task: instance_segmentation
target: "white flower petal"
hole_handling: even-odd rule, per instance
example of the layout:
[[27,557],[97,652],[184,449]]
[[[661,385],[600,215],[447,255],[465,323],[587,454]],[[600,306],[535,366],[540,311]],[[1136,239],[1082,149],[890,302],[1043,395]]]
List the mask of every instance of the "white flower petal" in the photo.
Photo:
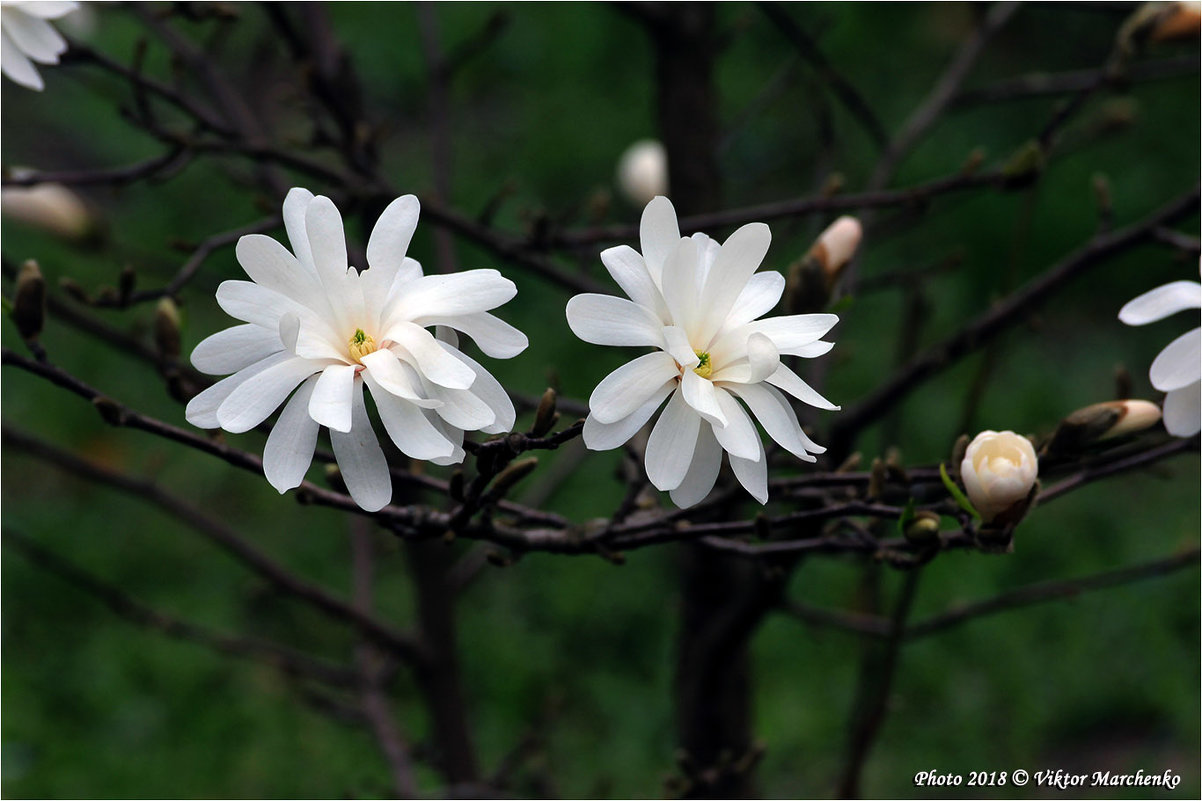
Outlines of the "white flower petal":
[[735,328],[757,319],[772,310],[780,300],[786,285],[786,279],[780,272],[766,271],[753,274],[732,307],[723,324],[725,328]]
[[1202,379],[1202,328],[1197,328],[1178,337],[1165,347],[1152,363],[1149,373],[1151,384],[1158,390],[1166,392],[1176,390]]
[[759,503],[766,504],[768,500],[767,471],[767,460],[762,443],[757,436],[756,441],[758,452],[756,459],[745,459],[730,453],[728,460],[733,472],[740,483]]
[[606,249],[600,255],[601,261],[615,281],[632,301],[655,313],[663,321],[668,321],[667,309],[657,284],[652,279],[642,255],[629,246],[623,245]]
[[[424,327],[434,325],[458,330],[471,338],[485,355],[493,358],[506,359],[516,356],[528,347],[529,341],[523,332],[487,311],[473,314],[422,317],[414,321],[417,325]],[[450,343],[457,347],[457,343]]]
[[714,427],[713,432],[721,446],[732,456],[754,461],[763,451],[759,433],[745,410],[731,394],[721,387],[717,387],[715,393],[719,405],[728,423],[722,428]]
[[353,397],[351,432],[330,431],[331,444],[344,482],[353,500],[362,508],[369,512],[377,511],[387,505],[392,495],[392,485],[387,462],[368,417],[361,387],[356,387]]
[[200,428],[213,429],[221,427],[217,417],[217,411],[233,391],[243,383],[259,373],[293,357],[285,352],[278,352],[267,357],[258,362],[235,373],[207,388],[191,399],[187,405],[185,415],[188,422]]
[[289,191],[283,203],[283,219],[290,244],[299,264],[313,277],[317,276],[307,232],[305,219],[307,208],[315,197],[307,189],[296,187]]
[[708,379],[702,377],[692,369],[683,371],[681,383],[682,396],[686,403],[704,419],[716,427],[726,427],[727,420],[719,404],[714,386]]
[[667,397],[677,387],[677,382],[673,379],[663,383],[644,404],[627,416],[613,423],[600,423],[592,413],[586,419],[582,434],[585,444],[590,450],[601,451],[613,449],[624,445],[642,428]]
[[438,416],[451,426],[463,430],[481,430],[494,427],[497,420],[497,414],[488,404],[471,390],[463,389],[448,389],[423,380],[423,386],[426,392],[431,398],[442,401],[442,405],[432,410]]
[[471,386],[476,374],[463,362],[443,349],[429,331],[411,323],[402,323],[391,328],[385,337],[392,340],[412,357],[423,378],[448,389],[466,389]]
[[693,349],[683,328],[676,326],[664,326],[661,333],[663,341],[663,349],[672,356],[677,363],[683,368],[690,370],[700,365],[700,358]]
[[653,429],[648,441],[645,459],[645,465],[648,477],[652,484],[662,491],[674,489],[682,483],[692,463],[701,419],[683,399],[680,391],[674,393]]
[[661,280],[664,264],[672,252],[676,249],[681,238],[675,210],[670,201],[665,197],[660,196],[653,199],[645,208],[640,221],[640,242],[642,255],[650,277],[657,286],[662,286]]
[[649,310],[626,299],[605,295],[588,293],[577,295],[569,300],[565,310],[570,329],[582,340],[593,344],[616,346],[644,346],[661,347],[663,343],[661,335],[662,321]]
[[232,433],[240,433],[250,430],[265,420],[288,397],[301,381],[325,367],[324,363],[293,357],[288,358],[256,374],[235,388],[217,410],[217,418],[222,428]]
[[749,323],[744,329],[750,332],[766,334],[782,355],[792,355],[796,351],[813,344],[831,329],[839,321],[836,314],[805,314],[774,317]]
[[828,400],[811,387],[786,365],[780,364],[775,372],[767,378],[768,382],[807,404],[821,409],[837,411],[841,408]]
[[366,252],[367,263],[371,269],[390,268],[399,270],[404,260],[406,252],[416,228],[420,212],[420,203],[414,195],[406,195],[393,200],[378,219],[369,239]]
[[3,15],[3,29],[17,45],[23,53],[31,59],[44,64],[58,64],[59,55],[67,49],[67,43],[48,21],[26,13],[24,9],[20,9],[15,13],[11,13],[9,9],[5,9]]
[[317,196],[310,201],[305,211],[305,228],[315,268],[323,286],[330,296],[336,312],[345,289],[344,281],[348,268],[345,234],[342,216],[331,200],[324,196]]
[[22,12],[31,16],[43,19],[55,19],[76,10],[80,7],[79,3],[71,0],[26,0],[22,2],[9,4],[14,6]]
[[681,484],[670,491],[670,496],[674,504],[682,509],[692,507],[706,498],[715,485],[721,468],[722,450],[709,426],[703,425],[698,428],[691,465]]
[[313,389],[308,409],[313,420],[333,430],[345,433],[350,431],[352,423],[352,394],[361,394],[361,390],[355,388],[356,365],[336,364],[326,367],[320,374]]
[[817,445],[803,432],[794,412],[785,399],[776,389],[764,384],[730,384],[724,386],[742,398],[770,437],[799,459],[810,462],[817,461],[811,453],[822,453],[826,449]]
[[263,466],[265,475],[270,484],[281,494],[300,485],[312,461],[320,428],[319,424],[310,417],[308,406],[317,378],[312,378],[304,382],[288,402],[268,437],[263,454]]
[[656,352],[641,356],[623,365],[604,378],[594,389],[588,402],[593,416],[601,423],[615,423],[633,412],[649,400],[664,382],[679,374],[675,361],[668,353]]
[[383,388],[372,377],[371,372],[365,372],[364,379],[375,401],[378,413],[387,433],[396,446],[407,456],[414,459],[427,460],[450,457],[456,447],[429,419],[423,409]]
[[1173,282],[1156,288],[1133,299],[1123,306],[1119,313],[1119,318],[1124,324],[1135,326],[1143,325],[1163,319],[1183,310],[1202,307],[1202,283],[1181,280]]
[[690,239],[694,242],[697,252],[697,265],[695,281],[699,294],[704,286],[710,272],[721,249],[721,245],[706,234],[698,232],[691,235]]
[[1164,401],[1163,418],[1166,430],[1175,437],[1191,437],[1202,429],[1202,381],[1194,383],[1168,393]]
[[408,321],[427,316],[464,315],[488,311],[511,300],[517,293],[516,285],[494,269],[478,269],[459,273],[425,276],[397,285],[397,299],[389,322]]
[[27,88],[37,91],[43,91],[44,83],[32,61],[22,52],[5,31],[0,30],[0,72],[15,82]]
[[721,329],[736,301],[742,293],[753,273],[757,270],[767,253],[771,240],[770,228],[762,223],[749,223],[736,230],[721,246],[702,291],[706,303],[698,334],[701,342],[707,342]]
[[254,324],[269,330],[278,330],[280,317],[283,313],[293,310],[294,304],[283,295],[267,287],[248,281],[228,280],[221,283],[217,289],[216,298],[219,306],[230,316],[241,321]]
[[699,306],[701,300],[698,279],[698,257],[696,245],[691,239],[681,239],[678,246],[664,263],[662,279],[663,295],[674,324],[684,329],[691,342],[698,342],[694,335],[700,315]]
[[[468,356],[456,350],[457,357],[469,365],[477,375],[471,387],[470,392],[489,407],[495,418],[493,422],[480,428],[486,434],[506,433],[512,430],[516,417],[516,411],[508,394],[497,380],[480,364]],[[449,350],[455,350],[449,345],[443,345]]]
[[822,340],[819,340],[808,345],[791,349],[787,355],[791,355],[806,358],[814,358],[822,356],[828,353],[834,347],[834,343]]
[[229,328],[212,335],[198,344],[191,354],[191,361],[198,371],[212,375],[226,375],[236,372],[284,349],[280,338],[269,330],[256,325],[245,324]]
[[254,282],[292,298],[314,310],[322,310],[325,300],[317,283],[300,265],[295,256],[276,240],[261,234],[251,234],[240,238],[236,247],[236,258],[247,274]]
[[397,357],[393,352],[387,349],[382,349],[361,357],[361,363],[366,367],[366,373],[372,377],[376,386],[416,406],[423,408],[434,408],[441,405],[441,401],[424,398],[419,392],[420,380]]

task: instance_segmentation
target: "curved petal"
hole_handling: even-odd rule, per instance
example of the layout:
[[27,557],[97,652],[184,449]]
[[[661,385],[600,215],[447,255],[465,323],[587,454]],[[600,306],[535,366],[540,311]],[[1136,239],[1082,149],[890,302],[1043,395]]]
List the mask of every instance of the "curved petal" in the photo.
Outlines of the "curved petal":
[[700,358],[693,349],[684,330],[678,326],[664,326],[661,333],[663,342],[662,348],[672,356],[677,363],[682,367],[690,370],[700,365]]
[[392,485],[387,462],[368,417],[361,387],[356,387],[353,396],[351,429],[349,433],[330,431],[331,444],[344,482],[353,500],[366,511],[377,511],[387,505],[392,496]]
[[322,371],[315,384],[308,409],[313,420],[333,430],[345,433],[351,430],[352,418],[352,394],[356,392],[355,383],[356,365],[335,364],[327,367]]
[[714,385],[707,379],[702,377],[693,370],[685,370],[682,374],[681,387],[683,400],[698,414],[718,429],[727,426],[727,420],[718,402]]
[[339,297],[344,286],[343,281],[348,269],[345,233],[342,217],[335,205],[327,196],[317,196],[310,201],[305,210],[305,228],[314,266],[324,288],[333,297]]
[[313,194],[307,189],[296,187],[289,191],[283,203],[283,220],[291,248],[300,265],[313,277],[317,276],[309,242],[305,220],[307,208],[314,198]]
[[5,31],[25,55],[35,61],[45,64],[58,64],[59,55],[67,49],[67,43],[51,24],[43,19],[25,13],[23,9],[17,9],[15,13],[4,13],[3,18],[3,26]]
[[18,5],[22,12],[31,16],[43,19],[54,19],[65,15],[79,8],[79,3],[72,0],[26,0]]
[[728,424],[723,428],[714,427],[713,432],[719,443],[731,456],[753,461],[758,459],[763,450],[759,433],[747,413],[729,392],[719,387],[716,391],[716,398]]
[[841,407],[833,404],[811,387],[792,370],[784,364],[780,364],[777,369],[767,380],[770,383],[803,402],[814,407],[827,410],[838,411]]
[[268,437],[263,454],[263,466],[265,475],[270,484],[281,494],[300,485],[312,461],[318,437],[320,426],[309,414],[309,402],[317,378],[312,378],[304,382],[288,402]]
[[816,458],[811,453],[822,453],[826,449],[813,443],[803,431],[792,409],[782,395],[775,389],[764,384],[732,384],[725,386],[745,401],[768,435],[796,457],[808,462],[815,462]]
[[652,279],[643,256],[629,246],[623,245],[609,248],[601,252],[600,257],[603,264],[618,285],[633,302],[653,312],[664,322],[668,322],[667,309],[657,284]]
[[391,311],[389,322],[406,321],[433,315],[444,316],[472,314],[491,310],[511,300],[517,293],[516,285],[493,269],[478,269],[454,274],[423,276],[398,285],[398,296]]
[[766,504],[768,500],[767,471],[767,461],[762,443],[757,436],[758,456],[754,459],[746,459],[730,453],[728,459],[733,472],[740,483],[759,503]]
[[613,346],[644,346],[661,347],[664,343],[661,335],[662,323],[650,310],[631,301],[612,296],[588,293],[575,296],[568,301],[565,311],[569,326],[580,340],[594,344]]
[[361,357],[361,362],[365,367],[367,372],[373,379],[373,385],[421,408],[434,408],[441,405],[441,401],[424,398],[418,390],[421,381],[414,375],[410,375],[412,368],[407,369],[394,353],[387,349],[382,349]]
[[226,280],[219,285],[216,294],[218,305],[233,318],[271,330],[278,330],[281,315],[293,310],[294,304],[283,295],[265,286],[248,281],[234,280]]
[[709,426],[701,425],[698,430],[691,463],[689,469],[680,485],[670,491],[670,496],[674,504],[680,508],[690,508],[706,498],[713,488],[720,472],[722,456],[722,450]]
[[1197,328],[1178,337],[1165,347],[1152,363],[1149,373],[1151,384],[1158,390],[1166,392],[1176,390],[1202,379],[1202,328]]
[[473,340],[483,353],[493,358],[506,359],[516,356],[528,347],[529,341],[525,334],[515,327],[488,312],[481,312],[473,314],[446,316],[434,316],[418,318],[414,324],[424,327],[431,325],[442,326],[455,329],[467,335]]
[[680,486],[688,472],[693,459],[701,417],[684,402],[681,392],[676,392],[672,396],[656,424],[649,438],[645,458],[645,465],[648,477],[652,484],[662,491],[668,491]]
[[296,257],[275,239],[261,234],[252,234],[240,237],[235,250],[237,260],[247,274],[254,282],[292,298],[310,308],[317,310],[324,308],[325,300],[317,283],[300,265]]
[[677,384],[674,379],[663,383],[644,404],[627,416],[613,423],[600,423],[592,413],[586,419],[582,434],[586,447],[595,451],[610,450],[624,445],[643,427],[669,394],[674,390]]
[[1163,319],[1183,310],[1202,307],[1202,283],[1181,280],[1169,283],[1142,294],[1125,304],[1119,312],[1119,320],[1128,325],[1139,326]]
[[278,336],[269,330],[253,324],[243,324],[220,331],[201,341],[192,352],[191,359],[193,366],[201,372],[212,375],[225,375],[237,372],[283,349],[283,344]]
[[410,194],[395,199],[386,208],[377,221],[369,238],[366,253],[367,262],[371,269],[388,268],[400,270],[420,216],[420,204],[417,198]]
[[1168,393],[1164,402],[1163,418],[1166,431],[1177,437],[1190,437],[1202,431],[1202,381],[1194,383]]
[[804,358],[816,358],[824,355],[834,348],[834,343],[822,340],[819,340],[808,345],[803,346],[791,349],[787,354]]
[[645,403],[660,387],[663,383],[679,374],[675,360],[668,354],[656,351],[637,358],[621,366],[604,378],[592,392],[589,402],[592,415],[601,423],[615,423],[633,412]]
[[771,240],[771,233],[767,225],[758,222],[744,225],[733,233],[722,245],[707,278],[702,294],[705,299],[705,305],[698,335],[702,341],[708,341],[723,327],[728,315],[767,253]]
[[471,390],[465,389],[448,389],[423,380],[424,389],[431,398],[442,401],[442,404],[432,411],[449,425],[460,430],[481,430],[494,427],[497,420],[497,414],[486,402]]
[[236,387],[217,410],[217,418],[222,428],[232,433],[240,433],[250,430],[262,422],[288,397],[301,381],[328,365],[321,362],[288,356],[288,358],[261,371]]
[[0,72],[18,84],[36,91],[43,91],[44,83],[33,62],[17,47],[6,31],[0,30]]
[[698,278],[698,255],[696,245],[692,239],[681,239],[678,246],[664,263],[662,277],[663,296],[674,324],[684,329],[691,343],[699,341],[695,335],[700,314],[699,307],[701,300]]
[[476,374],[462,361],[442,348],[430,332],[411,323],[403,323],[392,327],[385,337],[391,339],[412,356],[423,378],[443,387],[451,389],[466,389],[471,386]]
[[812,344],[828,332],[839,321],[836,314],[802,314],[775,317],[751,322],[746,327],[749,331],[765,334],[783,355],[791,355],[794,351]]
[[373,397],[382,423],[391,440],[407,456],[414,459],[427,460],[450,457],[455,449],[454,444],[444,436],[441,430],[433,424],[421,408],[381,387],[372,377],[370,373],[364,373],[363,378]]
[[774,271],[766,271],[753,274],[730,310],[723,325],[727,328],[735,328],[757,319],[772,310],[780,300],[786,285],[786,279],[781,273]]
[[516,411],[508,394],[497,380],[480,364],[465,354],[456,350],[451,346],[444,343],[443,347],[449,351],[453,351],[456,356],[471,367],[477,376],[471,387],[470,392],[489,407],[495,418],[493,422],[479,429],[487,434],[505,433],[511,431],[516,419]]
[[671,203],[666,197],[658,196],[645,207],[640,222],[640,246],[648,273],[654,283],[658,286],[662,286],[663,266],[670,255],[677,247],[681,237],[675,210]]

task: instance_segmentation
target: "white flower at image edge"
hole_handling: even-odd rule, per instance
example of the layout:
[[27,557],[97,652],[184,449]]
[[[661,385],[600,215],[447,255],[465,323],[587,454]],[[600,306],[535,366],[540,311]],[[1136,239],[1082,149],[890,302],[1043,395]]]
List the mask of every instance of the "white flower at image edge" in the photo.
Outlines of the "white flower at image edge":
[[[1179,437],[1190,437],[1202,429],[1202,329],[1195,328],[1174,340],[1162,350],[1153,362],[1149,371],[1150,382],[1155,389],[1166,393],[1163,410],[1163,422],[1169,433]],[[1202,308],[1202,283],[1182,280],[1170,283],[1140,295],[1123,306],[1119,313],[1119,319],[1125,324],[1137,326],[1159,321],[1181,311]]]
[[737,230],[721,246],[703,233],[681,238],[675,210],[667,198],[657,196],[643,211],[640,230],[642,254],[625,245],[603,251],[601,261],[629,299],[597,294],[575,295],[565,310],[572,331],[584,341],[601,345],[655,348],[605,376],[592,393],[582,438],[591,450],[618,448],[640,430],[667,398],[667,405],[651,432],[644,460],[649,480],[682,508],[701,502],[716,483],[724,450],[738,482],[761,503],[768,502],[766,455],[752,414],[775,441],[798,458],[812,463],[824,449],[805,435],[785,394],[822,409],[837,409],[779,360],[783,354],[811,358],[827,353],[833,345],[820,339],[839,319],[833,314],[810,314],[759,319],[776,306],[785,288],[785,278],[776,271],[756,272],[767,252],[771,236],[767,225],[753,222]]
[[[267,440],[262,463],[267,480],[281,493],[300,485],[313,457],[320,426],[328,427],[334,454],[351,497],[365,510],[376,511],[390,502],[392,489],[388,466],[367,412],[363,387],[369,389],[383,426],[395,445],[409,457],[445,465],[462,461],[464,430],[502,433],[511,429],[516,412],[504,389],[482,366],[458,350],[452,328],[470,336],[487,356],[510,359],[529,344],[521,332],[487,312],[515,297],[516,286],[493,269],[425,277],[418,262],[405,255],[418,221],[419,202],[412,194],[392,201],[375,224],[365,253],[369,267],[361,272],[349,266],[342,218],[331,200],[298,188],[290,191],[283,205],[283,219],[293,252],[264,234],[241,237],[235,255],[252,281],[225,281],[218,287],[217,300],[224,312],[244,323],[212,335],[195,347],[191,362],[204,373],[229,376],[196,396],[187,406],[187,420],[196,426],[240,433],[257,427],[283,403],[284,407]],[[438,339],[426,328],[439,325]]]
[[56,0],[43,0],[39,2],[17,2],[2,0],[0,6],[0,72],[18,84],[40,92],[44,87],[43,81],[33,62],[49,65],[58,63],[59,57],[67,48],[67,43],[47,20],[59,18],[77,9],[79,3]]

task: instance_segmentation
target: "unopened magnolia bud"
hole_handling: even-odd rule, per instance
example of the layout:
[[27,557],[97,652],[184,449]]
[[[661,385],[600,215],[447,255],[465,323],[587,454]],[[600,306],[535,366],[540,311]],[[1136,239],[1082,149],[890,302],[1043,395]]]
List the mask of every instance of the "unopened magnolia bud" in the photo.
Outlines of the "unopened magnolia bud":
[[662,144],[655,140],[648,139],[638,141],[629,146],[619,159],[617,170],[617,178],[619,187],[624,196],[633,204],[640,207],[644,206],[657,196],[668,194],[668,173],[666,152]]
[[[62,238],[75,241],[87,238],[95,228],[91,214],[80,198],[67,187],[57,184],[41,184],[30,187],[7,187],[0,191],[0,212],[7,218],[35,227]],[[14,175],[20,175],[20,171],[14,171]]]
[[1155,403],[1139,400],[1121,400],[1094,404],[1075,411],[1062,420],[1048,445],[1048,453],[1073,453],[1094,442],[1102,441],[1149,428],[1161,420],[1161,410]]
[[915,512],[913,517],[904,530],[904,536],[908,541],[918,544],[923,544],[931,542],[937,539],[940,526],[940,514],[926,510],[920,510]]
[[534,422],[530,430],[531,436],[540,437],[549,432],[554,425],[558,416],[556,411],[557,395],[554,389],[547,388],[541,398],[536,413]]
[[978,434],[969,445],[961,465],[961,478],[969,499],[985,523],[1004,520],[1008,524],[1016,523],[1026,511],[1028,500],[1038,476],[1038,460],[1031,441],[1011,431],[985,431]]
[[30,260],[24,263],[19,271],[16,283],[12,317],[22,337],[27,340],[36,339],[42,330],[45,318],[45,281],[36,261]]
[[862,236],[862,226],[856,218],[849,216],[844,216],[839,218],[822,232],[810,252],[822,264],[829,286],[833,287],[846,264],[854,257]]
[[160,357],[166,360],[173,360],[179,357],[180,351],[180,318],[177,306],[170,297],[163,297],[157,305],[154,318],[154,339]]

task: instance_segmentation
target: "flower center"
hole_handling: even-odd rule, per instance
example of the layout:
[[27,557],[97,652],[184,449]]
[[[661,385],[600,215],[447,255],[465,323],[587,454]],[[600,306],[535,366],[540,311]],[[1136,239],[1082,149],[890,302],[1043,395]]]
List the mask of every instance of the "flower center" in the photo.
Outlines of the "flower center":
[[354,334],[349,341],[349,356],[356,362],[360,362],[362,357],[373,352],[377,349],[373,338],[365,333],[361,328],[357,328]]
[[710,379],[712,372],[712,367],[710,355],[708,352],[695,351],[695,355],[699,358],[700,362],[693,371],[703,378]]

